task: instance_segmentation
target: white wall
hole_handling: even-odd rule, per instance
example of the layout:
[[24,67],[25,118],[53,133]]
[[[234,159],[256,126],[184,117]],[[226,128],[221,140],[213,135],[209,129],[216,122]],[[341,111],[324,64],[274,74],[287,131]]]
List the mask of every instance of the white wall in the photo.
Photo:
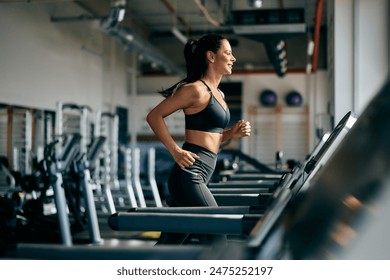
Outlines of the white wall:
[[98,22],[84,21],[55,23],[50,21],[50,17],[58,7],[52,4],[30,4],[22,3],[1,5],[0,12],[0,86],[0,102],[13,105],[18,105],[42,109],[49,109],[54,110],[57,101],[72,102],[81,105],[88,105],[94,109],[112,110],[116,104],[122,105],[127,103],[125,73],[126,62],[123,53],[117,43],[100,31]]
[[368,1],[362,0],[333,0],[328,2],[329,17],[328,22],[330,34],[330,46],[328,54],[331,56],[333,65],[331,65],[330,74],[334,78],[330,87],[333,92],[335,121],[339,121],[347,110],[351,110],[359,115],[369,102],[382,86],[389,76],[389,67],[388,63],[389,59],[389,14],[389,4],[387,0]]
[[358,93],[355,102],[355,106],[359,112],[363,110],[374,95],[379,91],[388,77],[389,68],[388,61],[388,48],[389,32],[388,25],[389,17],[388,0],[364,1],[356,1],[357,5],[356,12],[356,24],[355,28],[357,49],[356,52],[356,60],[355,89]]

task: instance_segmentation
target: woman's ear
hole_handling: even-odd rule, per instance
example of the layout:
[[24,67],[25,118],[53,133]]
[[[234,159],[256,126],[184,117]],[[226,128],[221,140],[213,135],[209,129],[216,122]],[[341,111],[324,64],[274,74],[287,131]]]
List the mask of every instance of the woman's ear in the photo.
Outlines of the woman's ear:
[[215,59],[215,55],[212,51],[208,51],[207,54],[207,58],[210,63],[214,63]]

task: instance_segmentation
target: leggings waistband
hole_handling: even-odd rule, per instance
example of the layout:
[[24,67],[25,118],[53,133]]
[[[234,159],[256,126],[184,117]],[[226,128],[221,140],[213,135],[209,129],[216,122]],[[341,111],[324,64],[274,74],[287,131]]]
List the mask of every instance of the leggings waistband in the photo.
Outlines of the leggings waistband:
[[199,156],[201,161],[208,165],[212,167],[215,166],[215,163],[217,159],[217,154],[214,153],[205,148],[195,144],[189,143],[187,143],[187,142],[183,144],[182,148],[186,150],[190,151],[198,155]]

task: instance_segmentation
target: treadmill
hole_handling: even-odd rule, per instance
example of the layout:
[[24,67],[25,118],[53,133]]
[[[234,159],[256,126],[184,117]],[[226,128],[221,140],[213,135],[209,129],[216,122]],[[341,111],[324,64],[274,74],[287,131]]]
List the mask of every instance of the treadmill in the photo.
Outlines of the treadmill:
[[[315,172],[319,172],[317,166],[323,166],[356,121],[356,117],[350,112],[348,112],[328,137],[324,143],[317,146],[312,153],[313,157],[308,159],[307,163],[290,174],[286,174],[279,188],[273,193],[267,195],[268,201],[271,201],[269,207],[257,208],[258,213],[250,213],[254,208],[250,206],[200,207],[133,208],[126,212],[119,212],[111,215],[108,221],[110,227],[114,230],[123,231],[155,231],[188,233],[227,234],[240,234],[244,235],[248,234],[248,228],[252,229],[256,225],[267,223],[267,221],[275,215],[274,213],[280,211],[299,190],[307,188],[306,184],[310,184]],[[307,166],[314,166],[308,170]],[[270,211],[266,210],[271,207]]]
[[284,199],[284,203],[275,204],[273,209],[270,209],[261,226],[259,225],[252,230],[250,241],[241,250],[241,255],[237,258],[250,259],[338,259],[361,260],[388,260],[390,256],[390,244],[387,239],[390,234],[390,226],[388,222],[390,211],[390,85],[389,81],[370,102],[348,134],[332,155],[312,179],[308,185],[301,188],[294,197]]
[[[390,197],[389,182],[390,158],[390,114],[390,82],[381,91],[369,105],[350,130],[344,135],[346,127],[339,127],[339,137],[345,138],[337,147],[329,146],[333,151],[332,155],[320,159],[322,166],[317,175],[310,180],[310,186],[305,187],[297,185],[298,189],[292,188],[290,192],[286,191],[280,192],[272,207],[267,211],[265,219],[257,224],[250,234],[248,242],[229,244],[225,246],[174,246],[164,245],[156,247],[122,248],[116,252],[108,247],[94,246],[79,248],[60,248],[61,254],[56,249],[41,248],[41,252],[47,259],[51,258],[50,252],[60,259],[82,258],[95,259],[125,258],[130,259],[280,259],[354,258],[389,259],[389,242],[385,242],[390,233],[387,218],[390,213],[389,201]],[[334,235],[336,229],[341,229],[341,235]],[[276,212],[272,211],[278,209],[277,204],[283,208]],[[269,223],[269,227],[263,227],[264,223]],[[32,259],[38,255],[29,254]],[[335,236],[345,237],[336,240]],[[24,247],[24,254],[28,251]]]

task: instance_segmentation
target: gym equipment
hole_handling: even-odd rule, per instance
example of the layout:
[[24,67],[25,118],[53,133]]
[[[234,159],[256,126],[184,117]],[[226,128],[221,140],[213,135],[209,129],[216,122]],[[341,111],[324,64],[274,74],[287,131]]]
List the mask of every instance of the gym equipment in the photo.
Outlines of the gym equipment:
[[320,139],[323,135],[325,133],[329,132],[331,127],[332,119],[332,117],[327,113],[320,113],[315,115],[315,122],[314,120],[315,125],[316,137]]
[[214,194],[254,194],[271,193],[279,186],[281,181],[283,178],[274,181],[270,180],[240,180],[236,181],[232,180],[227,181],[218,183],[210,183],[208,186],[210,191]]
[[[96,218],[94,201],[92,192],[93,186],[89,169],[93,167],[105,141],[105,137],[97,137],[90,140],[89,125],[89,114],[91,110],[86,106],[79,106],[75,104],[62,104],[60,101],[57,105],[56,126],[56,139],[45,147],[43,160],[39,163],[38,168],[34,173],[23,177],[21,185],[25,192],[33,194],[34,199],[27,200],[23,205],[23,210],[20,214],[27,219],[22,222],[28,231],[30,226],[36,229],[49,227],[59,231],[62,243],[68,246],[72,245],[72,234],[79,231],[83,230],[86,222],[90,233],[90,237],[93,243],[101,242]],[[49,196],[53,201],[54,210],[49,214],[54,214],[57,218],[45,214],[44,209]],[[83,195],[84,202],[80,200]]]
[[16,217],[16,210],[15,212],[16,207],[15,202],[11,199],[4,197],[0,196],[0,229],[1,227],[0,234],[2,233],[1,231],[6,228],[7,227],[9,222]]
[[[356,121],[356,117],[352,112],[348,112],[340,121],[323,144],[319,148],[318,152],[313,154],[307,161],[303,168],[303,173],[300,180],[302,180],[302,184],[295,184],[293,188],[282,188],[278,194],[278,199],[273,200],[266,212],[265,212],[262,220],[259,224],[256,231],[255,237],[251,239],[249,246],[260,247],[264,242],[270,231],[281,214],[291,201],[296,197],[298,193],[303,193],[308,190],[313,179],[317,177],[322,167],[324,166],[346,136],[354,125]],[[304,177],[306,173],[308,176]]]
[[159,192],[155,175],[156,150],[153,147],[148,149],[148,180],[150,188],[151,188],[155,204],[158,207],[162,207],[162,203]]
[[190,260],[202,258],[203,255],[213,255],[212,251],[216,251],[211,247],[187,245],[188,246],[164,245],[158,246],[156,247],[140,246],[131,242],[116,242],[118,241],[108,242],[105,241],[105,244],[96,246],[75,245],[69,246],[65,246],[57,244],[18,244],[17,249],[17,256],[24,259],[61,260]]
[[285,178],[288,173],[282,175],[278,174],[279,179],[274,179],[268,178],[268,180],[247,180],[226,180],[216,183],[209,183],[208,186],[219,206],[226,206],[263,206],[267,205],[272,194],[276,189],[284,184]]
[[[126,213],[117,213],[110,216],[109,221],[110,227],[115,230],[147,230],[158,227],[160,231],[168,232],[179,226],[176,223],[184,225],[175,232],[211,233],[218,234],[222,230],[227,234],[238,234],[243,235],[248,234],[250,230],[261,217],[265,209],[266,200],[268,200],[273,193],[262,193],[260,195],[256,189],[254,194],[246,194],[246,202],[248,202],[248,196],[252,196],[254,202],[250,205],[259,205],[257,206],[249,206],[246,203],[241,206],[230,206],[236,205],[242,192],[241,188],[236,195],[232,192],[228,195],[236,204],[231,204],[227,207],[222,206],[214,207],[173,207],[159,208],[155,207],[141,208],[132,208]],[[214,218],[218,221],[211,226],[208,224],[212,222]],[[222,227],[218,223],[226,224]],[[198,224],[205,224],[199,228]],[[220,194],[220,196],[225,196],[228,194]],[[165,225],[163,230],[159,227]],[[156,216],[158,220],[153,220]],[[264,201],[260,201],[262,197]],[[190,225],[187,221],[191,221]],[[230,228],[229,232],[226,228]]]
[[115,230],[123,230],[152,231],[156,230],[164,232],[177,232],[204,234],[221,234],[240,235],[247,234],[251,231],[253,227],[262,216],[263,215],[239,214],[212,214],[208,213],[204,214],[195,213],[195,209],[193,213],[151,213],[134,212],[132,213],[117,213],[110,216],[109,223],[110,227]]
[[225,188],[211,188],[210,190],[212,194],[250,194],[269,193],[273,193],[271,192],[273,191],[268,188],[260,188],[262,187],[254,188],[245,188],[241,186],[237,188],[229,188],[228,186]]
[[[0,172],[2,172],[4,174],[6,183],[7,183],[7,190],[5,196],[8,197],[8,191],[10,190],[14,190],[16,187],[16,181],[14,176],[10,170],[8,169],[9,163],[8,165],[8,160],[6,157],[2,156],[0,156]],[[1,192],[0,194],[1,196]]]
[[0,109],[0,128],[1,136],[0,153],[8,157],[2,156],[0,164],[0,193],[1,201],[0,206],[2,214],[2,223],[0,231],[4,234],[6,244],[9,248],[15,241],[25,237],[31,238],[36,235],[23,232],[25,224],[29,222],[27,218],[34,218],[41,214],[46,215],[55,207],[54,202],[49,201],[52,194],[45,194],[45,204],[39,197],[42,183],[35,173],[36,164],[43,153],[44,134],[48,121],[46,112],[17,107],[8,106],[5,108]]
[[[257,207],[249,206],[233,207],[231,206],[227,207],[219,206],[217,207],[187,207],[155,208],[138,208],[129,210],[127,213],[117,213],[110,216],[108,223],[113,230],[156,230],[166,232],[176,232],[206,234],[248,235],[252,229],[263,216],[262,214],[265,209],[261,206]],[[268,200],[272,194],[269,193],[266,196]]]
[[227,180],[215,183],[209,183],[209,188],[224,188],[228,187],[231,188],[244,186],[246,188],[261,188],[259,187],[266,188],[272,188],[279,183],[280,180],[283,175],[280,175],[280,177],[276,179],[267,179],[269,180],[259,179],[255,178],[250,180],[248,179],[236,180],[230,179],[232,180]]
[[218,156],[218,160],[216,169],[211,179],[211,183],[222,182],[228,181],[229,179],[234,177],[237,174],[242,174],[236,177],[242,177],[242,179],[246,179],[244,174],[251,174],[248,179],[252,179],[265,180],[269,179],[272,180],[276,180],[280,179],[282,174],[290,172],[290,170],[273,169],[237,149],[224,149],[220,151]]
[[[146,171],[142,172],[142,177],[141,174],[141,147],[136,147],[133,154],[130,148],[126,151],[125,160],[125,172],[126,183],[129,187],[134,188],[135,192],[135,200],[130,207],[135,207],[138,205],[142,207],[146,207],[149,205],[153,205],[158,207],[162,207],[162,203],[157,183],[156,174],[156,149],[153,147],[148,148],[146,152],[145,161],[146,162],[145,167]],[[130,156],[133,155],[133,158]]]
[[228,194],[224,193],[226,194],[213,194],[213,195],[216,200],[218,205],[221,206],[263,206],[267,205],[272,194],[272,193],[247,194]]
[[[308,159],[307,164],[299,168],[295,169],[291,176],[285,175],[280,187],[276,190],[270,206],[272,210],[266,210],[265,216],[258,219],[258,227],[263,228],[260,232],[267,233],[269,229],[268,225],[273,223],[273,219],[299,191],[308,189],[305,185],[310,183],[314,172],[318,172],[319,166],[323,166],[335,149],[333,147],[338,145],[349,131],[356,119],[351,112],[348,112],[332,132],[323,144],[319,144],[313,151],[313,157]],[[202,231],[201,233],[205,233],[203,227],[198,229],[192,226],[191,217],[193,214],[195,225],[198,218],[203,218],[206,224],[206,217],[211,224],[215,214],[211,212],[208,217],[205,213],[200,217],[195,217],[194,213],[188,214],[176,212],[175,214],[169,213],[162,214],[159,209],[154,209],[156,211],[144,213],[140,215],[141,210],[130,213],[117,213],[111,216],[109,220],[110,227],[115,230],[161,230],[163,226],[163,231],[200,233],[196,230]],[[191,224],[190,229],[175,222],[175,218],[188,224]],[[210,226],[208,234],[216,233],[221,233],[220,229],[215,229]],[[216,219],[225,219],[224,223],[228,224],[229,217],[219,217]],[[147,227],[137,223],[140,218],[146,223]],[[258,234],[256,241],[261,243],[262,234]],[[309,175],[305,180],[303,171],[307,172]],[[272,195],[272,193],[266,195],[268,200]],[[239,219],[246,219],[242,216],[234,218]],[[307,166],[311,166],[314,164],[315,168],[307,168]],[[301,185],[297,182],[302,179]],[[153,218],[157,218],[154,223]],[[232,232],[230,230],[227,234]]]
[[119,189],[118,172],[118,132],[119,122],[118,115],[107,112],[102,112],[100,118],[100,123],[101,135],[107,138],[106,144],[104,147],[104,168],[105,184],[109,184],[111,188],[116,190]]
[[279,180],[282,176],[282,174],[272,174],[253,171],[251,172],[237,171],[239,172],[234,173],[222,172],[224,173],[220,175],[224,178],[220,181],[223,182],[227,182],[231,180],[234,181],[258,180],[269,181],[274,182]]
[[[248,238],[248,243],[229,242],[227,247],[222,248],[214,246],[211,254],[207,255],[206,259],[218,257],[232,259],[233,256],[246,259],[249,256],[253,258],[250,254],[255,249],[262,250],[252,244],[257,244],[262,233],[269,231],[270,220],[278,215],[290,201],[295,193],[299,190],[304,183],[299,181],[304,179],[303,173],[305,165],[299,168],[295,168],[295,172],[285,175],[285,185],[275,191],[272,205],[266,210],[264,215],[259,215],[257,223],[253,226],[253,222],[256,218],[254,215],[250,221],[248,216],[232,215],[233,220],[230,225],[239,227],[235,230],[230,229],[229,225],[230,221],[227,216],[222,215],[218,216],[220,220],[227,229],[224,233],[241,234],[248,234],[241,224],[245,221],[246,227],[253,227]],[[163,209],[139,209],[133,210],[134,211],[145,214],[135,216],[135,222],[142,217],[142,221],[146,221],[148,230],[155,229],[159,229],[159,224],[152,218],[157,216],[163,224],[164,231],[183,232],[188,232],[184,226],[175,226],[179,220],[184,221],[191,225],[193,221],[197,223],[199,218],[205,220],[204,218],[210,219],[210,225],[214,222],[211,215],[194,216],[192,212],[188,215],[188,211],[195,212],[200,215],[198,211],[205,211],[205,209],[176,209],[179,211],[171,215],[163,211],[170,211]],[[321,149],[324,145],[328,148],[340,142],[335,139],[344,137],[353,123],[354,118],[349,112],[342,123],[337,126],[337,130],[333,131],[338,137],[324,137],[324,141],[332,141],[326,145],[320,142],[313,151],[313,156],[320,152],[325,153],[327,149]],[[121,230],[121,226],[127,229],[135,230],[136,228],[132,227],[132,213],[118,213],[110,217],[109,222],[110,226],[114,229]],[[191,232],[203,231],[201,233],[222,233],[222,230],[210,227],[208,231],[203,223],[201,230],[191,226]],[[227,210],[222,208],[216,213],[220,214]],[[325,160],[327,157],[317,157]],[[320,160],[317,164],[324,164]],[[261,207],[257,209],[261,213]],[[244,206],[244,210],[238,211],[247,211]],[[173,212],[176,208],[171,208]],[[192,216],[195,220],[190,220]],[[154,210],[160,212],[154,213]],[[291,190],[298,189],[294,191]]]
[[387,240],[390,230],[387,220],[390,212],[389,206],[389,178],[390,162],[389,158],[390,124],[390,118],[388,113],[390,109],[390,82],[387,82],[377,95],[373,98],[334,153],[322,167],[315,178],[304,192],[300,192],[280,214],[276,216],[271,228],[261,242],[258,238],[261,231],[253,232],[254,237],[253,242],[249,242],[249,247],[246,255],[241,257],[268,259],[280,258],[287,259],[388,259],[390,255],[390,248]]
[[[264,219],[252,230],[248,242],[229,244],[227,248],[222,249],[222,257],[231,259],[241,253],[237,258],[250,259],[326,258],[325,252],[337,257],[352,258],[388,258],[388,242],[378,241],[374,238],[387,236],[388,227],[386,221],[389,213],[388,204],[389,195],[387,188],[390,163],[388,158],[389,150],[390,130],[389,123],[390,85],[387,85],[381,94],[369,106],[355,124],[347,119],[345,125],[337,126],[338,134],[334,137],[329,137],[328,147],[331,151],[331,155],[315,157],[313,163],[322,165],[320,169],[308,168],[307,171],[316,173],[306,188],[297,183],[290,193],[285,187],[279,194],[280,203],[266,212],[267,222],[272,215],[275,220],[269,224],[269,229],[264,233]],[[126,250],[128,260],[134,257],[151,259],[177,259],[185,256],[179,252],[192,252],[191,257],[198,260],[207,249],[211,257],[221,256],[221,251],[208,247],[196,247],[191,251],[188,246],[164,248],[133,248]],[[94,246],[69,252],[71,248],[61,247],[49,248],[59,259],[58,252],[63,251],[63,257],[73,258],[91,256],[96,259],[104,253],[93,256],[95,252],[103,251],[102,246],[95,250]],[[333,239],[335,233],[340,233],[351,243],[339,243],[337,239]],[[355,241],[348,234],[349,230],[336,232],[335,229],[352,229],[357,233]],[[373,209],[369,203],[370,201],[377,202],[378,211],[365,212]],[[313,233],[319,233],[310,244]],[[280,209],[279,213],[269,214],[276,209]],[[233,247],[236,254],[230,254]],[[30,252],[30,257],[34,259],[34,254]],[[49,249],[43,246],[42,251]],[[303,179],[307,176],[301,176],[299,180]],[[35,256],[43,256],[35,252]],[[147,255],[141,254],[147,250]],[[119,252],[117,256],[124,257]],[[107,259],[113,255],[107,254]],[[368,215],[372,219],[365,219]],[[375,224],[374,228],[368,227]],[[379,229],[379,225],[385,226]],[[48,254],[42,254],[48,258]],[[355,222],[361,220],[360,224]]]
[[[145,246],[135,248],[131,246],[131,242],[124,246],[123,243],[116,247],[107,245],[89,246],[80,246],[76,245],[70,246],[52,245],[19,244],[17,250],[19,257],[31,259],[100,259],[193,259],[204,259],[227,258],[231,259],[236,257],[245,258],[249,256],[254,257],[250,254],[257,248],[248,248],[248,242],[234,242],[228,244],[228,247],[224,246],[220,247],[218,245],[210,246],[197,246],[189,245],[175,246],[163,245],[151,248]],[[295,172],[296,178],[286,175],[286,180],[297,183],[302,176],[301,172]],[[114,214],[111,222],[120,226],[122,220]],[[234,223],[242,229],[242,221],[236,218],[240,215],[234,217]],[[279,200],[283,192],[279,191],[276,198]],[[167,211],[171,208],[162,208],[157,208],[162,211]],[[239,246],[237,250],[229,250],[235,246]],[[229,219],[225,216],[226,222],[229,223]],[[151,209],[145,208],[144,211],[150,211]],[[252,239],[252,235],[250,235],[248,240]],[[225,217],[220,217],[221,222]],[[176,228],[170,228],[173,230],[176,232]],[[187,210],[185,211],[193,211],[194,209]],[[218,207],[218,212],[222,209]],[[242,209],[239,211],[248,211]],[[245,217],[241,214],[241,218]],[[228,227],[226,223],[224,227]],[[142,209],[138,208],[135,211]]]
[[[0,181],[0,196],[3,191],[3,182],[6,190],[12,197],[12,192],[20,191],[20,185],[23,177],[31,173],[32,171],[33,154],[37,154],[35,150],[33,153],[33,141],[32,136],[33,124],[36,124],[36,119],[34,119],[31,110],[23,108],[17,108],[8,106],[5,108],[0,108],[0,131],[1,135],[0,148],[0,155],[2,155],[0,167],[1,174]],[[34,146],[39,146],[36,142]],[[33,127],[37,128],[37,124]]]
[[310,183],[314,176],[317,172],[328,160],[332,155],[334,151],[340,144],[353,126],[357,119],[357,118],[352,112],[348,112],[339,122],[332,132],[329,136],[327,140],[321,148],[319,152],[311,157],[305,166],[305,171],[308,176],[306,180],[308,183],[302,189],[303,192],[309,187]]
[[275,167],[276,169],[280,169],[282,165],[283,151],[276,151],[275,156]]
[[272,169],[253,158],[245,154],[238,150],[222,150],[221,152],[223,159],[234,163],[230,164],[235,168],[228,170],[216,171],[213,177],[213,181],[208,185],[219,205],[227,206],[258,205],[265,205],[267,204],[272,193],[281,183],[284,175],[289,173],[291,170]]
[[[95,136],[102,136],[106,138],[105,144],[103,146],[101,155],[95,164],[99,167],[98,168],[94,175],[103,186],[103,197],[99,196],[106,204],[104,207],[103,212],[108,206],[108,212],[113,214],[116,210],[112,190],[119,190],[119,183],[117,175],[118,143],[118,117],[116,114],[112,114],[108,112],[103,112],[98,111],[96,114],[95,131],[94,130]],[[98,192],[100,193],[100,188],[99,187]]]
[[[43,183],[38,186],[34,186],[34,190],[39,190],[39,196],[35,199],[27,201],[23,208],[23,215],[27,218],[28,226],[42,227],[47,231],[49,227],[54,229],[58,226],[62,244],[69,247],[73,244],[72,237],[72,223],[76,223],[79,226],[83,224],[82,211],[79,204],[72,195],[80,195],[77,193],[75,194],[69,191],[66,177],[66,172],[72,168],[76,175],[72,179],[76,181],[75,184],[79,184],[84,198],[83,208],[85,213],[91,240],[93,244],[100,243],[101,241],[92,190],[90,183],[90,173],[88,168],[89,164],[87,159],[79,156],[81,137],[79,134],[67,135],[65,144],[63,148],[59,149],[63,154],[57,156],[54,151],[58,141],[49,144],[45,149],[44,158],[39,165],[39,178],[36,179]],[[55,218],[51,219],[43,215],[43,208],[44,202],[50,189],[54,191],[54,198],[56,209]],[[88,157],[94,158],[96,150],[88,152]],[[101,145],[101,139],[98,139],[95,149]]]
[[299,92],[295,91],[290,91],[290,92],[286,94],[285,99],[286,104],[289,106],[301,106],[303,103],[303,98],[301,94]]
[[176,212],[185,213],[193,213],[206,214],[211,212],[214,214],[263,214],[263,208],[256,206],[237,206],[233,207],[229,206],[226,207],[222,206],[211,206],[209,207],[166,207],[155,209],[157,207],[139,208],[131,208],[127,211],[128,213],[135,212],[140,212],[145,213],[156,212],[156,210],[160,213],[178,213]]
[[134,170],[133,172],[134,176],[133,181],[134,179],[134,185],[136,192],[137,197],[139,205],[142,207],[146,207],[147,206],[143,192],[142,186],[140,178],[140,152],[141,152],[139,148],[136,148],[134,152]]
[[[72,243],[71,232],[69,218],[67,213],[65,192],[63,188],[63,181],[61,171],[66,170],[77,155],[77,147],[76,142],[80,141],[80,135],[75,134],[65,147],[58,150],[62,152],[60,157],[55,158],[53,154],[53,148],[58,142],[56,141],[49,145],[46,149],[42,167],[43,180],[45,185],[45,190],[49,189],[49,186],[53,188],[58,220],[62,243],[69,247]],[[43,190],[42,195],[47,194]]]
[[19,109],[13,108],[12,111],[12,133],[11,131],[12,158],[10,158],[12,165],[12,171],[16,172],[20,172],[21,175],[30,174],[31,172],[31,162],[32,140],[32,115],[30,111],[25,109]]
[[7,185],[5,188],[0,188],[1,192],[0,193],[0,238],[2,235],[4,230],[8,227],[10,222],[16,218],[16,210],[20,207],[21,199],[18,194],[18,191],[14,177],[8,169],[8,161],[6,157],[0,156],[0,173],[4,174]]
[[127,147],[122,148],[122,152],[124,155],[125,185],[125,190],[130,202],[130,207],[137,207],[137,202],[136,197],[134,191],[132,180],[132,165],[131,148]]
[[[160,207],[163,205],[160,197],[155,174],[155,164],[156,152],[154,148],[149,148],[147,152],[147,173],[146,171],[147,177],[145,180],[141,174],[141,147],[136,147],[133,151],[128,147],[123,146],[116,152],[116,140],[112,140],[117,138],[117,129],[112,129],[117,126],[117,115],[107,114],[105,115],[111,118],[111,122],[106,126],[115,132],[113,137],[110,133],[111,142],[106,145],[105,154],[102,160],[104,163],[104,168],[103,177],[106,185],[111,187],[105,188],[112,193],[112,205],[109,206],[109,214],[114,213],[119,206],[119,211],[121,210],[139,206],[145,207],[149,204],[153,204]],[[116,154],[120,152],[124,160],[124,181],[119,182],[117,178],[117,162],[114,167],[112,161],[113,160],[117,161],[117,158],[110,159],[110,154]],[[153,201],[148,200],[151,196],[145,197],[150,194],[145,192],[150,191]],[[109,182],[114,178],[114,182]],[[107,197],[111,194],[107,193]],[[114,205],[116,201],[118,205]]]
[[278,99],[277,95],[274,91],[269,89],[264,89],[260,94],[259,98],[260,104],[262,104],[264,106],[276,106]]

